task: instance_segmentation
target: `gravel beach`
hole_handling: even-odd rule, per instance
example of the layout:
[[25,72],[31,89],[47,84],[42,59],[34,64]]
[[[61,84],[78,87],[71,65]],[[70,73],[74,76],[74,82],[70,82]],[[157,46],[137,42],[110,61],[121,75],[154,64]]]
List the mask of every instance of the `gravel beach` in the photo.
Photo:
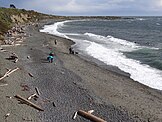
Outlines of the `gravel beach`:
[[[72,118],[75,111],[82,110],[86,111],[95,110],[92,114],[103,119],[108,122],[162,122],[162,95],[161,91],[150,88],[130,79],[129,77],[111,71],[103,65],[103,67],[84,59],[78,54],[77,55],[69,54],[69,47],[74,43],[70,40],[55,36],[39,32],[39,30],[43,25],[52,22],[47,20],[38,23],[38,26],[32,25],[27,25],[25,31],[28,36],[19,46],[7,46],[1,47],[9,52],[0,52],[0,71],[1,77],[6,72],[6,68],[13,69],[17,67],[21,68],[7,77],[0,81],[0,122],[24,122],[28,121],[37,122],[88,122],[90,121],[78,115],[74,121]],[[27,98],[36,92],[35,88],[39,88],[40,94],[36,100],[30,100],[34,103],[44,109],[44,111],[39,111],[28,105],[24,104],[20,104],[14,96],[17,94]],[[16,53],[20,60],[16,63],[6,59],[10,54],[10,52]],[[48,55],[52,50],[55,54],[53,63],[49,63],[46,59]],[[4,116],[9,113],[10,113],[8,117]],[[57,40],[57,44],[55,44],[55,40]]]

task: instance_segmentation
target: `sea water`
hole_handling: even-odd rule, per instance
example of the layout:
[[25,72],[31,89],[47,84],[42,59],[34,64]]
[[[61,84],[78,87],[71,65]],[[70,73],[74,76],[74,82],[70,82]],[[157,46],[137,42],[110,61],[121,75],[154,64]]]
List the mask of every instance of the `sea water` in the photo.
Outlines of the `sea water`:
[[162,90],[162,17],[135,17],[131,19],[106,20],[97,19],[91,20],[71,20],[67,21],[57,22],[51,25],[45,25],[41,31],[59,36],[70,39],[72,39],[76,44],[72,46],[76,50],[82,55],[93,58],[104,63],[104,64],[113,66],[119,68],[120,70],[130,74],[130,78],[143,84],[156,89]]

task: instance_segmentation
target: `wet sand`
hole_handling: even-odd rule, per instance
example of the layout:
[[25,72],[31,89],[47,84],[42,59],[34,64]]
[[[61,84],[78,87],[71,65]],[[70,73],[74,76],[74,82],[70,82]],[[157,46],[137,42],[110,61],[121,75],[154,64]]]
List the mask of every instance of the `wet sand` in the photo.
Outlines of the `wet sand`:
[[[36,122],[71,122],[75,121],[84,122],[90,121],[83,118],[84,117],[77,116],[76,120],[72,120],[73,113],[81,109],[86,111],[94,109],[93,114],[109,122],[142,122],[146,121],[155,122],[162,122],[162,96],[161,92],[150,88],[132,80],[128,77],[111,71],[107,68],[100,67],[96,64],[82,58],[79,54],[75,55],[69,54],[69,50],[70,45],[75,44],[70,40],[64,39],[59,37],[39,32],[39,28],[50,21],[44,21],[39,23],[39,27],[32,26],[28,26],[25,31],[30,37],[23,41],[20,46],[4,47],[4,49],[14,52],[19,56],[19,61],[15,63],[5,59],[9,54],[6,52],[0,52],[0,74],[3,75],[7,69],[4,68],[13,68],[17,67],[22,68],[15,72],[8,77],[0,81],[1,85],[7,83],[7,86],[0,86],[0,118],[4,118],[1,121],[16,122],[21,122],[29,120]],[[18,104],[18,101],[12,96],[19,94],[26,98],[35,92],[35,86],[39,89],[40,95],[37,101],[31,100],[36,104],[42,107],[45,111],[41,112],[25,104]],[[46,59],[51,50],[55,53],[54,62],[49,64]],[[30,90],[24,90],[22,85],[27,85]],[[4,115],[10,112],[10,116],[6,119]],[[30,77],[28,73],[32,73],[34,77]],[[57,45],[54,44],[55,40],[57,40]],[[11,96],[11,99],[5,96]],[[30,59],[26,58],[30,55]]]

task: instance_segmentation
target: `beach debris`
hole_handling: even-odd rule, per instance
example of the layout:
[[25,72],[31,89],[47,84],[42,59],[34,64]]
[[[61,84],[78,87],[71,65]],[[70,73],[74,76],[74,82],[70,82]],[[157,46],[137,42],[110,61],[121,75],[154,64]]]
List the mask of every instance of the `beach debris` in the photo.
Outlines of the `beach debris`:
[[27,56],[27,59],[30,59],[30,56]]
[[55,108],[56,106],[55,102],[52,102],[52,104]]
[[18,58],[16,58],[14,62],[15,63],[17,63],[18,62]]
[[14,60],[14,62],[15,64],[18,60],[18,55],[16,53],[12,53],[12,56]]
[[61,74],[65,74],[65,72],[61,71]]
[[19,95],[15,95],[15,98],[19,99],[21,102],[25,103],[30,106],[40,111],[44,111],[42,108],[30,101],[23,97]]
[[6,96],[6,98],[12,99],[12,97],[10,96]]
[[32,121],[32,119],[24,118],[22,118],[22,120],[27,121]]
[[10,113],[8,113],[4,116],[5,118],[5,119],[9,117],[10,115]]
[[72,118],[73,119],[75,120],[77,116],[77,112],[75,112]]
[[5,59],[12,60],[15,64],[18,60],[18,55],[14,53],[11,53],[9,57]]
[[24,84],[19,85],[23,88],[22,91],[29,91],[30,90],[29,86],[25,84]]
[[94,111],[95,110],[89,110],[88,113],[92,114]]
[[8,76],[12,73],[18,70],[19,68],[18,67],[12,70],[9,69],[4,75],[5,76],[0,77],[0,81],[1,80]]
[[43,47],[48,47],[50,45],[48,44],[43,44]]
[[18,55],[15,53],[11,53],[11,56],[7,59],[11,60],[15,60],[14,61],[15,64],[18,60]]
[[27,98],[27,100],[31,100],[33,97],[36,101],[38,97],[36,93],[34,94],[33,94]]
[[35,88],[37,95],[40,95],[40,91],[39,91],[38,87],[35,87]]
[[9,52],[6,50],[1,50],[1,52]]
[[11,70],[12,69],[7,69],[7,72],[4,74],[7,75]]
[[8,52],[8,51],[2,48],[0,48],[0,52]]
[[51,102],[51,100],[47,98],[44,98],[43,102],[45,103],[50,102]]
[[85,118],[94,122],[106,122],[106,121],[96,116],[91,114],[94,110],[90,110],[89,112],[86,112],[82,110],[80,110],[76,113],[75,111],[73,118],[76,118],[77,115],[79,115]]
[[23,27],[19,25],[16,25],[14,26],[9,30],[7,31],[6,36],[7,37],[5,41],[4,39],[5,46],[6,45],[10,46],[8,45],[13,46],[18,45],[14,43],[21,42],[22,42],[24,38],[24,37],[26,34],[24,31],[24,27]]
[[30,77],[34,77],[33,74],[29,73],[28,73]]
[[7,86],[9,84],[1,84],[0,86]]

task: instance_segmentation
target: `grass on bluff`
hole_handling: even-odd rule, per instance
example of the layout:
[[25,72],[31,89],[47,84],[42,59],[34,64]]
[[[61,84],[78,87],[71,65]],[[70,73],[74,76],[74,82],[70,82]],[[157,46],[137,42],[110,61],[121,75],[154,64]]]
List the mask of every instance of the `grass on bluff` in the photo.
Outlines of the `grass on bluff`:
[[[47,16],[47,15],[36,12],[32,10],[28,11],[24,9],[20,9],[8,8],[4,8],[0,7],[0,35],[3,35],[3,34],[7,32],[7,30],[9,30],[15,23],[12,22],[11,17],[12,15],[16,15],[20,16],[22,14],[27,14],[29,17],[27,21],[25,22],[34,21],[37,19],[41,19],[46,16]],[[0,36],[0,40],[2,37]]]

